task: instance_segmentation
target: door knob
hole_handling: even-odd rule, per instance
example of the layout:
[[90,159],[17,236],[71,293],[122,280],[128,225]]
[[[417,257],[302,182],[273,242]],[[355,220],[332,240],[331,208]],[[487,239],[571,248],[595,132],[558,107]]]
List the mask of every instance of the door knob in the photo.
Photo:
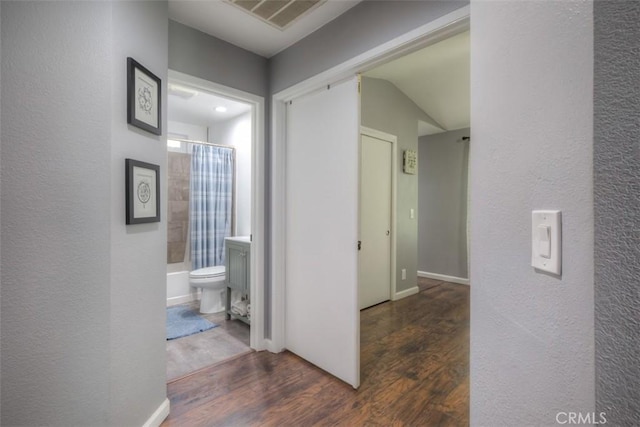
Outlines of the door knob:
[[390,230],[387,230],[386,233],[387,236],[391,235],[390,234]]

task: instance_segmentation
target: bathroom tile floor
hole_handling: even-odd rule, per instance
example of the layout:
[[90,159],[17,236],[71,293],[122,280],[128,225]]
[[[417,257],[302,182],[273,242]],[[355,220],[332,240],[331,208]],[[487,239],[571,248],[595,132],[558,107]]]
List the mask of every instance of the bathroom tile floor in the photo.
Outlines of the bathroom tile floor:
[[[250,332],[249,326],[237,320],[225,320],[225,313],[204,314],[199,315],[220,326],[210,330],[189,336],[172,340],[166,341],[167,355],[167,382],[175,380],[198,370],[215,364],[241,354],[249,352]],[[199,308],[199,301],[184,304],[197,312]]]

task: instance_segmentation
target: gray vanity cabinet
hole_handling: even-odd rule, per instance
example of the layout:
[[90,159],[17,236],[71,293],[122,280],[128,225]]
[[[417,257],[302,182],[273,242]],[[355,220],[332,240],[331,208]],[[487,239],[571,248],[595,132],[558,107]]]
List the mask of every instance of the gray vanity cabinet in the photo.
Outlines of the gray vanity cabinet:
[[241,292],[250,302],[250,251],[251,243],[248,237],[231,237],[225,239],[225,260],[227,289],[226,296],[226,305],[227,319],[236,318],[250,324],[250,320],[245,316],[241,316],[231,312],[231,290],[235,290]]

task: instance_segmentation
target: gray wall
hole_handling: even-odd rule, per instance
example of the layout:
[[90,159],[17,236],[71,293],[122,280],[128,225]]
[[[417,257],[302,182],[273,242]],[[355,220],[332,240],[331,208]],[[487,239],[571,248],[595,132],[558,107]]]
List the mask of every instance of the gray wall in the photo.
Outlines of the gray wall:
[[174,21],[169,21],[169,68],[186,74],[233,88],[265,97],[268,93],[268,80],[267,59],[212,36]]
[[461,142],[462,136],[469,136],[470,128],[421,137],[419,138],[418,241],[418,271],[445,275],[468,279],[467,248],[467,191],[469,142]]
[[[405,95],[391,83],[385,80],[363,77],[361,93],[361,125],[391,134],[398,138],[397,151],[397,207],[396,216],[397,248],[396,259],[397,263],[396,280],[396,290],[401,291],[416,286],[417,282],[417,272],[418,230],[417,221],[418,211],[418,175],[411,175],[403,173],[402,166],[404,149],[418,150],[418,120],[425,120],[426,114]],[[416,209],[416,215],[415,219],[410,219],[410,209]],[[406,269],[406,280],[401,279],[401,269]]]
[[271,94],[276,93],[354,57],[392,39],[466,5],[469,1],[391,1],[365,0],[315,32],[270,59],[271,79]]
[[265,195],[265,238],[264,246],[265,250],[264,295],[265,299],[265,338],[271,338],[271,319],[270,250],[271,246],[270,239],[270,169],[270,112],[269,63],[267,59],[219,39],[174,21],[169,21],[169,68],[183,73],[233,88],[265,97],[265,173],[263,190]]
[[[544,2],[478,1],[471,4],[471,81],[470,208],[471,347],[470,370],[470,424],[481,426],[510,426],[557,425],[555,417],[559,411],[591,412],[595,409],[593,269],[593,19],[591,2]],[[531,266],[531,211],[535,209],[560,209],[562,213],[562,277],[537,273]]]
[[640,64],[638,45],[640,38],[640,3],[631,1],[621,2],[596,1],[594,5],[595,31],[594,160],[595,220],[595,279],[596,361],[596,407],[598,412],[606,412],[608,425],[621,426],[637,425],[640,415],[640,170]]
[[163,2],[123,3],[93,2],[2,2],[2,173],[2,275],[1,388],[3,425],[142,425],[165,399],[164,292],[152,292],[165,287],[166,222],[145,226],[124,226],[124,157],[131,157],[166,166],[165,140],[126,126],[126,55],[132,55],[166,82],[167,58],[167,4]]
[[1,369],[2,425],[107,425],[109,412],[110,310],[110,171],[111,115],[110,4],[104,3],[2,2],[2,130],[2,180],[2,294]]
[[[161,173],[161,194],[166,196],[167,160],[166,135],[166,88],[168,64],[168,7],[166,2],[142,2],[134,0],[130,2],[112,2],[112,60],[111,165],[111,368],[110,382],[111,414],[110,424],[119,426],[142,425],[166,397],[166,330],[165,326],[166,306],[166,259],[167,221],[161,214],[161,222],[125,226],[125,201],[123,196],[124,180],[124,158],[131,158],[159,165]],[[126,124],[126,59],[130,55],[157,75],[163,82],[162,118],[163,136],[156,136]],[[161,197],[161,213],[167,212],[166,197]]]

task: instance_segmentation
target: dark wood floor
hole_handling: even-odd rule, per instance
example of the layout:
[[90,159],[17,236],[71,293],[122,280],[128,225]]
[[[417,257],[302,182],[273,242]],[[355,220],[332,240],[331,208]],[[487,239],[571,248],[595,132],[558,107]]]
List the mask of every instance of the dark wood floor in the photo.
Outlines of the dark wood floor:
[[384,303],[361,311],[361,386],[357,391],[289,352],[278,354],[263,352],[245,355],[168,384],[171,413],[162,426],[404,426],[465,426],[469,424],[469,287],[420,278],[420,293],[399,301]]

